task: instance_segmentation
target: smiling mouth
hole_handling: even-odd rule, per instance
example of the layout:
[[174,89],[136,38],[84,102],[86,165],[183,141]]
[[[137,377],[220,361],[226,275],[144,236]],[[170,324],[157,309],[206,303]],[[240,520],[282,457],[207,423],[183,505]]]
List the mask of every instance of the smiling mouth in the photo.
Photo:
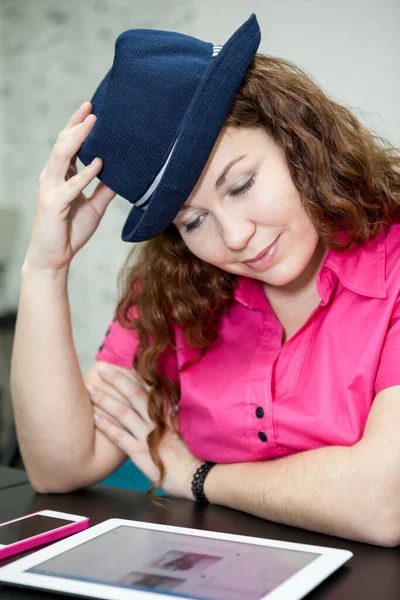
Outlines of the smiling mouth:
[[243,261],[242,262],[246,264],[248,263],[250,264],[257,261],[265,255],[276,242],[278,240],[279,236],[274,240],[274,242],[267,247],[256,256],[254,258]]

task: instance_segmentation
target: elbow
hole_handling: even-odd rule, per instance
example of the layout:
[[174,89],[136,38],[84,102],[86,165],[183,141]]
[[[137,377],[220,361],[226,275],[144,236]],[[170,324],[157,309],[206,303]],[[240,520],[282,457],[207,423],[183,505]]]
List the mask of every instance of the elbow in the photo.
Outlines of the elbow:
[[374,531],[373,538],[370,543],[380,546],[390,548],[394,548],[400,546],[400,533],[398,524],[392,526],[385,529],[381,529],[378,531]]
[[382,502],[376,506],[376,508],[374,516],[369,515],[368,532],[368,536],[371,544],[389,548],[394,548],[400,546],[400,504],[397,496],[397,506],[393,507],[386,497],[386,503]]
[[28,464],[25,460],[25,467],[30,484],[34,491],[41,494],[64,494],[71,493],[99,482],[102,478],[91,458],[86,460],[81,460],[81,465],[66,463],[45,465],[44,461],[37,465]]
[[56,476],[50,477],[46,477],[44,473],[36,474],[27,469],[27,473],[30,485],[36,493],[43,494],[63,494],[75,491],[81,487],[76,480],[63,478]]
[[400,546],[400,518],[397,514],[396,518],[392,519],[381,528],[380,532],[377,532],[378,539],[379,541],[379,545],[389,548],[392,548]]
[[30,480],[31,487],[33,488],[36,493],[43,494],[64,494],[69,493],[81,488],[77,486],[57,483],[51,482],[44,482],[34,481]]
[[399,494],[400,479],[397,475],[399,467],[391,462],[387,469],[376,470],[375,465],[369,461],[359,469],[360,476],[354,478],[352,520],[355,525],[359,535],[359,541],[383,547],[392,548],[400,546],[400,507]]

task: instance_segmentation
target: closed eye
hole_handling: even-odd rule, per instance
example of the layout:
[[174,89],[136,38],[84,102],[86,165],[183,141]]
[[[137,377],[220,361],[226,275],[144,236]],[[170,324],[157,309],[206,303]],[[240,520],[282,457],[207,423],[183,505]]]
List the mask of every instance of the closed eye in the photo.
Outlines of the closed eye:
[[[254,183],[255,175],[253,174],[251,178],[242,186],[234,190],[230,191],[229,195],[236,197],[245,194],[251,188]],[[184,232],[190,232],[200,227],[206,215],[198,216],[194,221],[184,224]]]
[[232,196],[237,196],[241,195],[245,193],[251,188],[254,183],[255,177],[254,173],[248,182],[247,182],[241,187],[231,191],[229,195]]

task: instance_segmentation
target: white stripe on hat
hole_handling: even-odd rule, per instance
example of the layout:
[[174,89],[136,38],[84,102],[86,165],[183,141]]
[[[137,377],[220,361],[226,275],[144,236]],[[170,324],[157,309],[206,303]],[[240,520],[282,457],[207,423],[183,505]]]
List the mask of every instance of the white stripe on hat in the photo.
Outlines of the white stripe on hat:
[[213,51],[212,56],[213,58],[218,55],[221,50],[223,46],[221,45],[213,45]]
[[[177,142],[176,140],[172,149],[164,165],[161,170],[158,174],[149,188],[141,198],[133,204],[137,207],[145,210],[150,201],[150,197],[158,186],[164,172],[171,158],[174,149]],[[216,57],[219,53],[223,47],[222,45],[213,45],[212,58]]]
[[150,200],[150,198],[153,193],[158,186],[164,172],[171,158],[172,154],[178,140],[176,140],[164,165],[161,170],[158,174],[149,188],[145,193],[140,199],[133,204],[139,208],[145,209]]

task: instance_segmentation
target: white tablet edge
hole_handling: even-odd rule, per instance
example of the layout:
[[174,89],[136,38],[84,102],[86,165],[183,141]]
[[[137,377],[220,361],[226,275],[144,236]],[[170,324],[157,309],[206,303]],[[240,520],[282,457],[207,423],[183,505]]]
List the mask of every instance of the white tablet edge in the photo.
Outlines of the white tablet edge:
[[[35,552],[12,563],[0,568],[0,581],[55,591],[64,591],[73,594],[83,594],[97,598],[108,598],[114,600],[128,600],[131,590],[109,585],[91,583],[70,579],[27,573],[27,570],[64,552],[120,526],[127,526],[216,539],[314,553],[320,556],[303,567],[278,587],[258,600],[299,600],[323,581],[353,556],[352,552],[340,549],[267,539],[241,535],[179,527],[167,525],[122,519],[109,519],[101,523]],[[165,594],[135,590],[138,598],[165,599]]]

